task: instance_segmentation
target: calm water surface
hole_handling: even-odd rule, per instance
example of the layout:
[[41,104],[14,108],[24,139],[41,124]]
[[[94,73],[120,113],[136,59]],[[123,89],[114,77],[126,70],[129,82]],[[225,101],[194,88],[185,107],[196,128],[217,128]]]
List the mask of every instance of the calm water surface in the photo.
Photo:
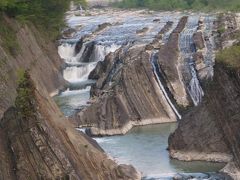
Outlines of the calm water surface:
[[155,176],[159,174],[163,174],[186,173],[194,173],[215,172],[223,168],[224,164],[220,163],[198,162],[184,162],[170,159],[167,149],[168,143],[168,137],[170,133],[174,131],[177,125],[176,123],[168,123],[166,124],[152,125],[133,128],[129,133],[123,136],[116,136],[100,138],[95,138],[97,141],[109,155],[116,159],[120,163],[131,164],[135,167],[145,175],[151,176]]

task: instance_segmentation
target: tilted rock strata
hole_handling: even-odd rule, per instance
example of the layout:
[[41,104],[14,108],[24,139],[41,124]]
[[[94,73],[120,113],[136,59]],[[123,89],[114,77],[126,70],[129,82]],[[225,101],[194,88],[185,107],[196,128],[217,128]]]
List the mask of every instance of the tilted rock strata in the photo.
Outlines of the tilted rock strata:
[[[3,114],[9,107],[13,105],[16,95],[17,79],[20,72],[25,69],[29,69],[32,78],[35,82],[38,88],[45,87],[50,94],[56,94],[58,89],[62,89],[66,83],[62,77],[59,73],[61,69],[62,62],[58,56],[56,48],[53,43],[46,41],[43,37],[37,30],[34,26],[30,26],[22,25],[18,24],[15,20],[5,17],[4,22],[9,26],[16,31],[17,43],[19,45],[18,52],[15,57],[7,52],[1,45],[0,48],[0,119]],[[1,43],[1,36],[0,41]]]
[[90,106],[78,114],[77,120],[79,124],[93,124],[96,126],[88,132],[92,135],[102,135],[125,134],[132,126],[157,123],[170,122],[176,121],[176,116],[168,104],[155,79],[150,61],[151,56],[152,55],[145,51],[145,46],[141,47],[129,48],[127,54],[123,48],[114,53],[109,54],[104,61],[99,63],[96,68],[90,75],[91,78],[98,79],[96,83],[91,89],[91,93],[94,97]]
[[[4,133],[7,140],[9,154],[11,158],[11,163],[8,164],[9,161],[0,161],[0,171],[3,175],[3,179],[44,179],[111,179],[140,179],[139,175],[133,167],[124,165],[118,165],[107,157],[97,145],[87,140],[81,133],[76,131],[66,120],[58,109],[56,105],[44,90],[39,91],[34,87],[33,83],[29,78],[28,74],[25,75],[26,80],[20,84],[18,90],[18,95],[16,99],[16,107],[9,108],[5,113],[1,123],[1,132]],[[14,167],[3,172],[4,164]],[[11,174],[3,174],[8,171]]]
[[[239,110],[240,106],[240,98],[239,93],[240,85],[239,70],[230,70],[223,66],[218,64],[215,68],[215,75],[213,81],[207,85],[205,101],[203,101],[201,105],[195,108],[186,115],[182,121],[180,121],[179,126],[175,132],[169,137],[169,145],[170,153],[173,157],[182,159],[183,155],[184,156],[189,158],[184,160],[212,160],[215,154],[225,154],[226,156],[216,158],[215,161],[230,161],[232,156],[236,167],[240,168],[240,148],[238,132],[240,125],[240,114]],[[197,156],[190,157],[183,154],[194,152],[201,154],[205,154],[207,155],[196,159]],[[213,154],[213,156],[208,159],[208,154]],[[230,158],[224,158],[228,156]]]
[[164,46],[160,48],[159,52],[159,56],[158,63],[162,71],[162,75],[163,75],[166,82],[169,90],[173,96],[177,104],[184,106],[188,106],[189,104],[187,92],[186,93],[184,82],[183,84],[182,71],[181,66],[184,64],[180,62],[179,51],[179,47],[178,43],[180,34],[183,30],[184,29],[188,19],[188,17],[184,17],[182,18],[181,18],[177,26],[173,31],[170,36],[168,41]]

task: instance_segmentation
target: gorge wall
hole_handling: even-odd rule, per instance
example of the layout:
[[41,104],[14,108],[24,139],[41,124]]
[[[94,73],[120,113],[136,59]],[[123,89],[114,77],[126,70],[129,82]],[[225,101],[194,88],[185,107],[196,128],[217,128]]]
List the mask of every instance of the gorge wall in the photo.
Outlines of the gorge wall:
[[[4,26],[10,26],[16,33],[16,41],[20,48],[16,54],[12,54],[2,45],[0,47],[0,58],[1,62],[0,71],[1,82],[0,111],[1,118],[0,123],[0,179],[6,180],[15,179],[91,179],[140,179],[140,174],[131,166],[117,164],[106,155],[96,142],[77,130],[69,123],[50,96],[55,91],[64,87],[66,82],[60,74],[62,62],[58,56],[56,48],[53,43],[45,39],[34,26],[20,24],[13,19],[5,17]],[[3,45],[3,37],[0,37],[0,41]]]
[[203,102],[184,116],[177,129],[169,138],[169,146],[171,157],[183,160],[203,160],[225,162],[230,162],[232,158],[238,168],[239,168],[239,142],[238,131],[240,123],[239,122],[240,117],[239,110],[240,105],[239,92],[240,85],[239,72],[238,70],[227,69],[225,65],[217,64],[215,67],[215,73],[213,81],[207,85],[206,95]]
[[[22,71],[29,69],[31,76],[34,80],[38,89],[45,88],[48,90],[49,94],[56,93],[57,89],[62,89],[66,83],[66,82],[59,73],[61,71],[61,67],[62,63],[56,51],[56,48],[53,43],[46,41],[43,37],[37,30],[33,25],[28,26],[21,24],[16,21],[5,16],[3,21],[1,21],[1,25],[8,27],[14,31],[11,33],[16,33],[16,46],[17,52],[14,56],[5,49],[3,44],[0,47],[0,80],[1,84],[0,89],[0,119],[5,111],[14,104],[15,99],[16,95],[16,91],[18,76]],[[0,37],[1,45],[4,37]]]
[[[177,129],[169,138],[169,143],[170,155],[174,158],[187,161],[196,160],[201,160],[225,162],[230,163],[222,170],[228,173],[235,179],[239,179],[239,133],[238,131],[240,123],[239,124],[240,116],[239,111],[240,105],[240,101],[239,97],[240,93],[240,87],[239,68],[235,67],[230,67],[229,64],[220,62],[217,58],[217,62],[214,68],[214,76],[212,80],[206,82],[204,86],[205,88],[205,95],[204,99],[200,105],[190,110],[184,115],[182,120],[180,121]],[[228,15],[219,19],[218,25],[225,28],[224,32],[218,36],[217,40],[219,48],[230,47],[232,43],[238,41],[236,34],[239,33],[239,26],[237,26],[237,19],[232,15]],[[229,57],[225,57],[227,62]]]

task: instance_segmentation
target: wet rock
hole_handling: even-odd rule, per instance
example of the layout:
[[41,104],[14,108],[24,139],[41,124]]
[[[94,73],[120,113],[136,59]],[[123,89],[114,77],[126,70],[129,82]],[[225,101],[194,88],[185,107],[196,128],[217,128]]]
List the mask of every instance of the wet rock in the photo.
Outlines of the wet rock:
[[69,38],[73,37],[73,36],[76,32],[76,30],[72,28],[68,28],[62,32],[63,39],[64,38]]
[[80,62],[91,62],[91,56],[94,49],[95,43],[96,42],[92,41],[86,44],[86,47],[81,57]]
[[193,40],[197,49],[200,50],[204,48],[205,46],[202,32],[200,31],[195,33],[194,32],[193,39]]
[[160,22],[160,19],[154,19],[153,22]]
[[83,41],[85,41],[83,39],[85,38],[81,38],[76,44],[75,49],[75,54],[78,54],[80,51],[83,45]]
[[148,27],[144,27],[143,29],[139,30],[136,31],[137,34],[142,34],[146,33],[149,29]]
[[108,27],[112,25],[111,23],[105,23],[98,25],[98,26],[95,32],[98,32],[103,30]]

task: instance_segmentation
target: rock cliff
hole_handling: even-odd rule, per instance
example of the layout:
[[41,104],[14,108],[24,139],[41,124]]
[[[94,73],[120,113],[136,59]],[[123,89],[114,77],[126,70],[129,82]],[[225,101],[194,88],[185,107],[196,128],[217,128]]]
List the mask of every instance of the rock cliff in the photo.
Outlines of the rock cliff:
[[238,168],[239,166],[239,143],[238,130],[240,125],[239,121],[240,117],[239,111],[240,105],[239,91],[240,85],[239,71],[226,69],[227,68],[222,65],[217,64],[215,68],[215,75],[213,81],[208,84],[205,100],[203,101],[201,105],[195,108],[185,115],[183,119],[179,124],[178,129],[169,137],[169,147],[171,156],[183,160],[203,160],[225,162],[230,162],[232,158]]
[[140,179],[138,172],[131,166],[117,164],[112,160],[107,157],[97,143],[84,134],[78,131],[69,123],[50,96],[56,93],[56,90],[64,87],[66,83],[60,74],[62,62],[58,56],[56,48],[54,44],[44,38],[40,32],[32,25],[27,25],[19,24],[16,20],[4,17],[3,25],[12,29],[16,34],[16,45],[18,45],[18,51],[14,54],[9,53],[5,46],[3,41],[5,37],[0,37],[0,102],[0,179],[6,180],[17,179],[99,179]]
[[[4,113],[4,117],[1,121],[1,132],[6,138],[7,142],[3,148],[8,148],[8,152],[10,156],[8,161],[1,161],[0,172],[3,179],[76,179],[138,179],[139,176],[133,167],[124,165],[118,165],[108,158],[97,144],[73,128],[66,120],[48,95],[46,91],[37,89],[34,85],[27,71],[22,78],[17,89],[17,95],[15,103],[15,107],[11,107]],[[9,157],[2,153],[4,158]]]
[[[203,102],[198,106],[188,110],[179,123],[177,130],[169,136],[169,145],[170,155],[174,158],[187,161],[198,160],[202,160],[224,162],[228,162],[228,165],[222,170],[230,175],[235,179],[239,179],[239,156],[240,158],[239,149],[239,134],[238,130],[240,125],[240,115],[239,111],[240,105],[240,86],[239,67],[231,67],[227,64],[219,61],[218,60],[214,68],[214,76],[212,80],[205,81],[204,85],[205,91],[205,96]],[[232,39],[238,31],[233,15],[220,17],[218,24],[218,29],[224,25],[225,29],[222,33],[219,34],[217,40],[219,49],[223,47],[230,42],[234,42],[237,41]]]
[[16,43],[15,48],[19,51],[14,55],[10,54],[6,49],[3,44],[3,38],[0,34],[0,82],[0,119],[2,116],[4,111],[14,104],[15,96],[16,98],[17,77],[21,71],[28,69],[34,81],[39,88],[45,87],[50,94],[55,94],[58,89],[62,89],[66,83],[60,74],[62,62],[57,53],[56,47],[51,43],[44,38],[43,34],[39,33],[37,29],[32,25],[26,26],[28,25],[19,24],[16,20],[4,17],[0,24],[7,27],[13,31],[16,35],[15,39]]

